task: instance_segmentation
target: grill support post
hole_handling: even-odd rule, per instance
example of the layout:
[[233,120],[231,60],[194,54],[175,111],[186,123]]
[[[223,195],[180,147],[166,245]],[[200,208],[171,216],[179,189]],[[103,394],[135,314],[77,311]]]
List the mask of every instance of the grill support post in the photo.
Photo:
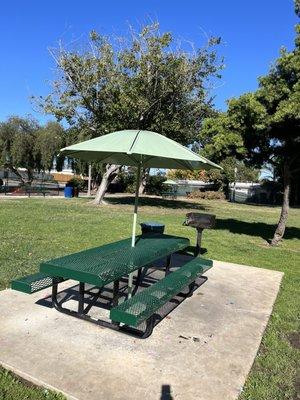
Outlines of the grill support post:
[[197,232],[196,242],[195,251],[195,257],[199,255],[201,252],[201,242],[202,238],[203,228],[196,228]]

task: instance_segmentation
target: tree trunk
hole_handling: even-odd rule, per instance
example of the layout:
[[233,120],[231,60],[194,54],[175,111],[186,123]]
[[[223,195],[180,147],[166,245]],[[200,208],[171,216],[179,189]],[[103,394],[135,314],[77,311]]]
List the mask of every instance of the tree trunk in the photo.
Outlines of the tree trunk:
[[11,165],[7,167],[9,168],[7,169],[11,169],[9,170],[14,173],[20,180],[22,184],[25,184],[26,182],[22,175],[19,173],[18,169]]
[[282,239],[284,235],[289,209],[290,184],[291,179],[290,178],[290,172],[289,165],[287,162],[284,164],[283,177],[284,190],[283,197],[283,202],[282,206],[281,213],[277,227],[275,231],[274,236],[270,244],[273,246],[277,246]]
[[28,168],[27,170],[27,174],[28,178],[26,183],[29,185],[31,185],[34,179],[34,175],[32,170]]
[[149,170],[150,170],[148,167],[147,169],[143,169],[142,175],[139,188],[139,195],[143,195],[144,193],[147,182],[147,181],[149,174]]
[[120,166],[118,165],[111,164],[107,164],[106,167],[106,171],[103,176],[101,182],[101,183],[96,193],[95,199],[91,202],[97,205],[106,203],[103,200],[109,185],[116,176],[119,170]]

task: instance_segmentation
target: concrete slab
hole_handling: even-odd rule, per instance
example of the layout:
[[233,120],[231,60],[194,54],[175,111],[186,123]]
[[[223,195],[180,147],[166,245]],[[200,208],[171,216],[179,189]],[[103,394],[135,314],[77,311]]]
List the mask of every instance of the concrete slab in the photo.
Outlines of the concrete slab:
[[[10,290],[0,291],[0,364],[36,384],[45,386],[63,392],[69,399],[90,400],[108,399],[113,400],[134,399],[219,400],[236,399],[243,385],[253,362],[275,301],[283,273],[274,271],[215,261],[214,268],[207,272],[208,281],[194,292],[193,296],[185,300],[157,325],[151,337],[144,340],[138,339],[61,314],[40,300],[50,295],[49,288],[31,296]],[[70,286],[70,282],[64,282],[64,287]]]

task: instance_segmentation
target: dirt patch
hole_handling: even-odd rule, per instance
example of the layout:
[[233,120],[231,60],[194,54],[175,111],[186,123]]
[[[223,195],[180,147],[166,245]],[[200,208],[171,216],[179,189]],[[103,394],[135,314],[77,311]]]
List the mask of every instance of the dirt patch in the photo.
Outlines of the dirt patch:
[[[288,335],[288,339],[292,347],[297,348],[295,349],[300,349],[300,333],[298,332],[293,332]],[[300,380],[300,375],[299,378]]]

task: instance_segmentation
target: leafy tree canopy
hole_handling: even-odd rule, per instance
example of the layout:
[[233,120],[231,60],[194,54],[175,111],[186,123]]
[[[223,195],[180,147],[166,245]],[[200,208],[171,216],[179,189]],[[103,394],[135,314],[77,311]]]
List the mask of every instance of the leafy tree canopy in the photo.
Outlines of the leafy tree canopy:
[[[138,32],[130,29],[129,34],[121,38],[109,38],[94,31],[90,33],[89,42],[80,49],[60,47],[51,53],[57,65],[57,79],[53,82],[52,91],[47,97],[35,99],[44,112],[54,114],[59,121],[64,119],[80,133],[77,141],[124,129],[142,129],[156,131],[185,145],[193,143],[196,138],[203,119],[212,114],[213,101],[209,90],[213,80],[220,77],[219,72],[223,66],[217,55],[216,47],[220,42],[220,38],[211,37],[203,48],[196,49],[192,46],[188,49],[183,47],[169,32],[161,33],[158,24],[154,23],[144,27]],[[102,177],[102,181],[95,199],[96,204],[101,203],[108,185],[119,171],[121,166],[107,165]],[[147,171],[143,172],[142,184],[146,183]]]
[[[228,111],[215,119],[215,124],[210,120],[205,121],[200,136],[204,146],[204,152],[213,155],[215,159],[219,159],[230,152],[255,166],[260,167],[265,163],[281,166],[284,190],[282,213],[272,243],[276,245],[283,236],[288,213],[290,186],[291,178],[299,177],[300,165],[299,159],[300,147],[300,27],[299,23],[296,27],[295,47],[291,52],[281,48],[280,56],[273,65],[267,75],[259,78],[259,87],[257,91],[245,94],[228,102]],[[300,15],[299,0],[295,2],[296,15]]]
[[36,135],[35,152],[40,158],[40,165],[43,170],[49,171],[53,166],[54,159],[57,159],[57,154],[63,146],[65,142],[65,134],[64,130],[61,125],[56,122],[49,122],[44,126],[39,129]]
[[22,174],[19,173],[18,168],[25,168],[27,176],[26,181],[30,183],[33,180],[35,171],[48,170],[52,167],[53,161],[63,142],[63,136],[64,130],[57,122],[49,122],[45,127],[41,127],[33,118],[22,118],[14,116],[5,121],[0,123],[0,142],[1,164],[12,171],[22,182],[25,182]]
[[65,118],[70,125],[76,125],[86,130],[88,137],[94,136],[125,128],[155,130],[184,144],[192,142],[200,128],[201,121],[212,111],[212,101],[208,89],[210,78],[219,78],[219,71],[222,67],[222,61],[218,60],[215,48],[220,42],[220,38],[211,38],[203,49],[183,50],[169,33],[160,33],[158,24],[152,24],[144,27],[140,32],[130,31],[129,37],[114,39],[99,35],[96,31],[91,32],[88,48],[81,50],[60,48],[51,52],[58,66],[58,77],[53,83],[52,93],[45,98],[37,99],[45,112],[53,114],[60,120]]
[[201,154],[214,161],[219,163],[227,157],[232,156],[242,157],[245,153],[245,149],[243,139],[237,126],[234,127],[234,123],[228,114],[224,112],[205,119],[201,128],[199,136],[199,140],[202,147]]

